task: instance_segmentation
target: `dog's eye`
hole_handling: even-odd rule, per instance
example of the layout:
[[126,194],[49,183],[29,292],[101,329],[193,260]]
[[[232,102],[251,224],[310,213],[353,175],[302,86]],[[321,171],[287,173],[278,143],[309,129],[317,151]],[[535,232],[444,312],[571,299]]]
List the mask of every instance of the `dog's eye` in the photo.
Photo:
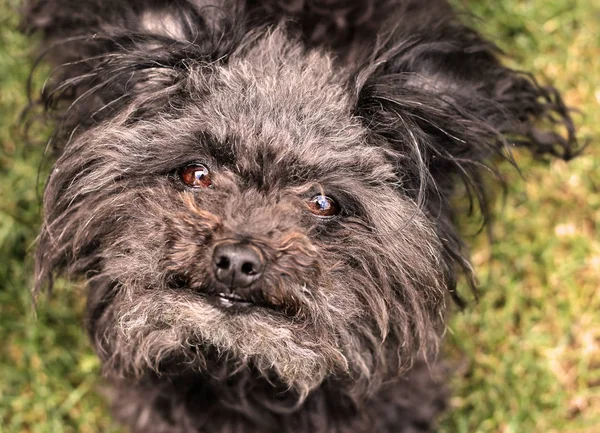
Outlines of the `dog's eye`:
[[205,166],[201,164],[192,164],[182,168],[179,174],[181,181],[187,186],[193,188],[208,188],[212,186],[209,169]]
[[331,198],[324,195],[317,195],[311,199],[308,203],[308,209],[314,214],[320,217],[331,217],[337,215],[340,211],[338,204]]

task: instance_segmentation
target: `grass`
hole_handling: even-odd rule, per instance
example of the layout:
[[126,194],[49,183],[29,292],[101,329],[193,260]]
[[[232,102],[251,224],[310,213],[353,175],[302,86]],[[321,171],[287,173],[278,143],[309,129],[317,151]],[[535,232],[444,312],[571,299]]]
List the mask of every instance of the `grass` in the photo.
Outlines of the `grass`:
[[[582,110],[577,119],[581,138],[592,143],[583,156],[571,162],[534,162],[525,154],[517,155],[524,178],[508,165],[502,168],[510,188],[505,204],[499,203],[493,250],[482,237],[473,239],[473,260],[481,282],[482,300],[454,318],[449,327],[446,350],[458,367],[453,380],[452,408],[442,420],[441,433],[598,433],[600,429],[600,142],[599,106],[600,102],[600,5],[592,0],[498,0],[494,2],[463,1],[480,19],[477,26],[515,57],[506,60],[514,66],[535,71],[542,81],[555,83],[563,92],[568,103]],[[40,219],[38,169],[42,161],[43,144],[27,144],[17,127],[19,110],[26,105],[25,82],[32,63],[28,54],[33,43],[17,33],[16,0],[0,0],[0,379],[0,432],[118,432],[107,413],[98,376],[99,365],[80,326],[85,295],[81,287],[61,280],[52,296],[41,298],[35,319],[30,298],[33,246]],[[48,132],[34,124],[32,136],[42,143]]]

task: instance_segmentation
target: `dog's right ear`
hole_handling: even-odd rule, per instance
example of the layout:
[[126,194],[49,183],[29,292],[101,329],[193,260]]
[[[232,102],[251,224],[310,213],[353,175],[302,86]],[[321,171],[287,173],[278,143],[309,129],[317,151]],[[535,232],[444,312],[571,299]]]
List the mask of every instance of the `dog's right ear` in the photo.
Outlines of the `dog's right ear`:
[[[149,109],[177,103],[177,95],[192,67],[200,67],[224,59],[231,50],[236,32],[232,31],[233,23],[225,19],[225,14],[217,8],[196,8],[192,2],[182,1],[140,0],[135,2],[116,0],[82,0],[78,2],[62,0],[33,0],[26,5],[22,27],[29,33],[40,33],[43,38],[40,60],[49,62],[54,68],[41,96],[41,102],[57,116],[63,136],[68,136],[74,129],[84,129],[109,117],[126,106],[134,107],[136,112],[131,114],[132,119],[148,114]],[[59,147],[62,140],[53,140]],[[194,59],[194,66],[190,65],[190,59]]]

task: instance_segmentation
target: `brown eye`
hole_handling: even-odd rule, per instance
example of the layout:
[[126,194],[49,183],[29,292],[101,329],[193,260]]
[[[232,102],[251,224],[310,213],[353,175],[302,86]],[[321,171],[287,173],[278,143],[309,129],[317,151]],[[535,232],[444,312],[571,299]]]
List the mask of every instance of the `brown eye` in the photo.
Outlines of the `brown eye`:
[[322,217],[331,217],[336,215],[339,213],[340,209],[337,203],[331,198],[324,195],[317,195],[310,200],[308,204],[309,211],[317,216]]
[[183,183],[187,186],[193,188],[208,188],[212,186],[209,169],[205,166],[201,164],[193,164],[182,168],[179,175]]

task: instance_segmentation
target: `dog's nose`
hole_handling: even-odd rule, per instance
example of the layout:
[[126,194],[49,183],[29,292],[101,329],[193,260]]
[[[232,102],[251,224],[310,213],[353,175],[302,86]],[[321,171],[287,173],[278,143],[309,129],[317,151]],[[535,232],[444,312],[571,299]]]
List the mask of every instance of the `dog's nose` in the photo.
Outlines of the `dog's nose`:
[[253,245],[240,243],[225,243],[216,246],[213,253],[213,271],[216,279],[231,288],[245,288],[261,277],[265,265],[264,256],[261,250],[257,247]]

